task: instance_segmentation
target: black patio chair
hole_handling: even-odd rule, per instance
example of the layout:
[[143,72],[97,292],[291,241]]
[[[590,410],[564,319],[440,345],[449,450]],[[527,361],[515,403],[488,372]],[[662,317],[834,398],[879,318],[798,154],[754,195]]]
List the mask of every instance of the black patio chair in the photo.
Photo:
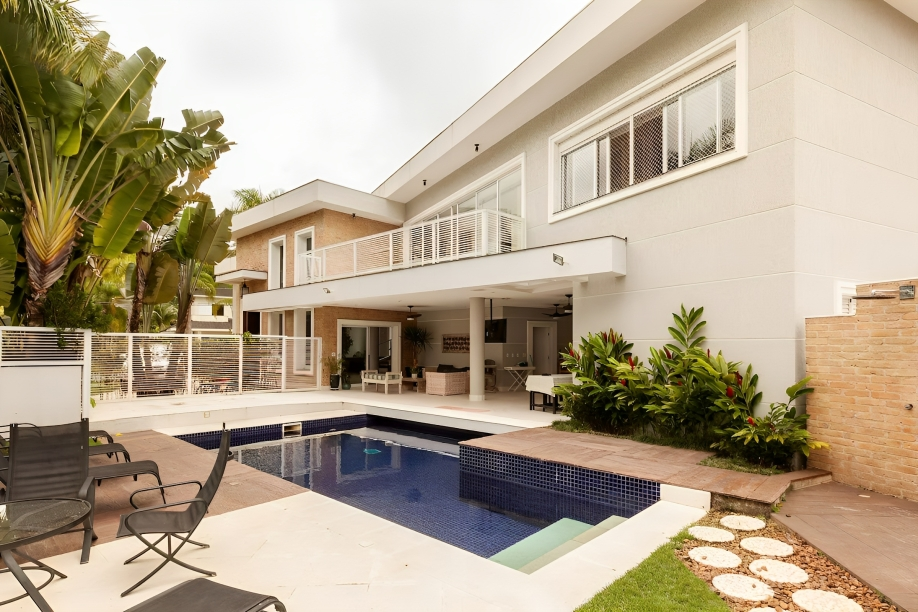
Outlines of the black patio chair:
[[[42,427],[11,424],[10,431],[8,464],[5,477],[5,501],[60,497],[82,499],[94,506],[94,495],[93,478],[89,475],[88,456],[88,419],[74,423]],[[86,564],[89,560],[91,543],[96,537],[93,531],[93,512],[91,511],[80,530],[85,532],[80,563]],[[17,554],[39,565],[45,565],[17,550]]]
[[[188,481],[141,489],[132,494],[130,502],[135,509],[134,498],[139,493],[185,485],[196,484],[198,488],[197,494],[191,499],[138,509],[122,516],[117,534],[118,538],[132,535],[138,538],[147,548],[124,562],[129,564],[150,550],[164,558],[161,563],[141,580],[122,593],[122,597],[136,589],[170,562],[208,576],[215,576],[216,573],[193,566],[176,558],[178,553],[187,542],[203,548],[210,546],[190,539],[208,510],[221,481],[229,458],[230,434],[229,430],[224,430],[215,464],[207,480],[203,485],[198,481]],[[154,542],[150,542],[146,536],[150,534],[163,534]],[[163,539],[167,539],[167,550],[164,551],[157,547]],[[173,550],[172,541],[173,536],[180,542]],[[186,506],[182,511],[169,510],[181,506]]]
[[273,605],[276,612],[286,612],[284,605],[274,597],[249,592],[217,583],[204,578],[198,578],[178,585],[126,610],[125,612],[210,612],[217,610],[221,612],[260,612]]

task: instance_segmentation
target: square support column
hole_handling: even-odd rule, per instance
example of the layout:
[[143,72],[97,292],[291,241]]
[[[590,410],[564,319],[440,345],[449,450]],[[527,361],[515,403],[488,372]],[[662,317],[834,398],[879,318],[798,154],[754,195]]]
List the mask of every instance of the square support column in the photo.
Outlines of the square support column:
[[469,400],[474,401],[485,401],[485,374],[484,370],[485,352],[485,301],[483,297],[470,298],[470,391]]

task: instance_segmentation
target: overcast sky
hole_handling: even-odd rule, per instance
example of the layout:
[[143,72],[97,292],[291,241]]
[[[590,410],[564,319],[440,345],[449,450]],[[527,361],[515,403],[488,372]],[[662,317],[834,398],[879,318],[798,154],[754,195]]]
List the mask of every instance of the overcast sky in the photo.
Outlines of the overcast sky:
[[136,0],[79,0],[77,7],[96,17],[118,51],[128,54],[145,45],[167,60],[153,97],[153,115],[165,117],[167,127],[181,128],[181,108],[218,109],[225,115],[224,134],[239,144],[223,158],[203,189],[213,196],[218,209],[229,204],[233,188],[291,189],[317,178],[370,192],[551,36],[586,4],[586,0],[260,0],[158,0],[153,4]]

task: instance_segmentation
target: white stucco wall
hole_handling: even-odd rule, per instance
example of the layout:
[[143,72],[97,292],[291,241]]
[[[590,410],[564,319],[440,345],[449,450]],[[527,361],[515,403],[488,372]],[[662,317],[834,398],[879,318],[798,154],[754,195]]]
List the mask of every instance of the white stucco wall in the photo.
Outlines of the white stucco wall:
[[[835,287],[839,280],[863,281],[914,276],[918,262],[918,25],[879,0],[710,0],[462,168],[407,204],[408,217],[418,213],[523,152],[526,156],[525,191],[529,247],[612,234],[628,238],[628,269],[624,278],[593,278],[575,287],[574,337],[613,326],[635,342],[637,353],[646,358],[648,346],[667,342],[666,328],[680,304],[705,307],[709,348],[755,366],[767,402],[780,400],[785,388],[804,375],[803,317],[834,313]],[[548,137],[744,22],[749,27],[749,153],[747,158],[560,222],[548,224]]]

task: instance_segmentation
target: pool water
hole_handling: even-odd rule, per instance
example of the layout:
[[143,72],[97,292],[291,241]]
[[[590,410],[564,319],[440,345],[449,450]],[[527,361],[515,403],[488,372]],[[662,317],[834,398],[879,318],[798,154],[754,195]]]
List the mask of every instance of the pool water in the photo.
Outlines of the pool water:
[[496,512],[460,498],[459,440],[385,427],[370,427],[344,432],[255,444],[232,449],[240,462],[434,538],[484,557],[490,557],[540,530],[551,522]]

